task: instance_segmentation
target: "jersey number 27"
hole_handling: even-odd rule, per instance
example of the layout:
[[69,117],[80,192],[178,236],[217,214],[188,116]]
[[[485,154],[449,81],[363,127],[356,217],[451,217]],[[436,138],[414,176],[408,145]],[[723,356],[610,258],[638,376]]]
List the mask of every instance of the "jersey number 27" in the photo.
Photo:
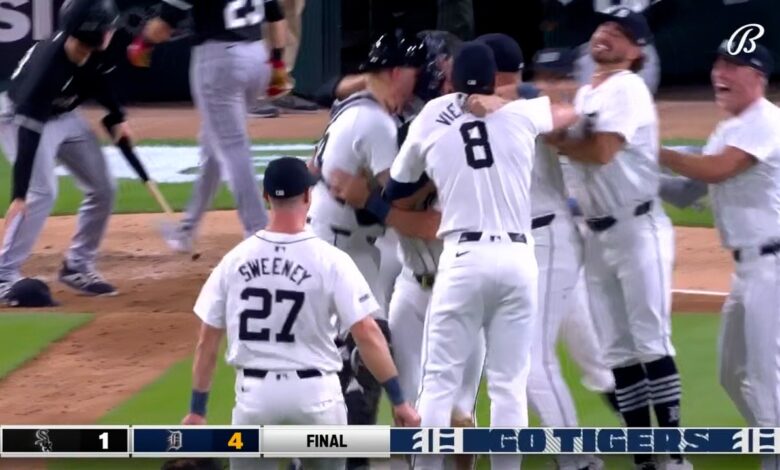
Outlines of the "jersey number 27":
[[461,124],[460,131],[465,147],[466,157],[468,165],[475,169],[487,168],[492,166],[494,162],[493,156],[488,137],[487,129],[484,122],[480,121],[472,121]]
[[271,332],[269,328],[262,328],[257,331],[249,331],[249,319],[264,320],[272,315],[273,305],[292,300],[292,306],[280,331],[274,335],[275,342],[290,343],[295,342],[295,336],[292,332],[292,328],[303,305],[305,297],[303,292],[283,290],[275,290],[275,303],[273,293],[266,289],[248,287],[241,292],[241,300],[248,300],[253,297],[260,299],[261,309],[244,309],[240,314],[239,339],[245,341],[257,341],[268,342],[271,338]]

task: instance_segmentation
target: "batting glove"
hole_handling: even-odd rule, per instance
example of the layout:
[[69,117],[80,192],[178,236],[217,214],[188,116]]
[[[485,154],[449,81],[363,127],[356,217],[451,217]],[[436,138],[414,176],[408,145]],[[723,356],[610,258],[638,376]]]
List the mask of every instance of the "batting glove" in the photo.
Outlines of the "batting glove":
[[270,62],[272,69],[271,79],[266,94],[269,99],[273,99],[281,97],[290,93],[294,87],[294,81],[288,72],[285,62],[280,58],[272,58]]
[[145,39],[143,35],[140,35],[134,39],[132,43],[128,46],[127,51],[128,60],[133,66],[146,68],[150,67],[151,61],[151,56],[154,46]]

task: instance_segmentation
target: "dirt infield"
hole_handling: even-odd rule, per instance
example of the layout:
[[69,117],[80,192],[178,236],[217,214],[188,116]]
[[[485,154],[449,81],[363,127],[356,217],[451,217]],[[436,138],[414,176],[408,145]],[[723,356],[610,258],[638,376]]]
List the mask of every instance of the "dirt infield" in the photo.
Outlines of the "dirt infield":
[[[29,262],[25,265],[25,274],[40,277],[51,283],[55,297],[64,304],[54,311],[96,313],[95,320],[54,344],[38,357],[0,382],[0,422],[5,424],[60,423],[91,423],[149,383],[168,367],[192,353],[198,323],[190,312],[200,286],[220,257],[240,239],[241,230],[235,212],[211,212],[205,220],[197,248],[203,255],[197,260],[169,253],[154,227],[160,215],[119,215],[112,218],[98,266],[102,273],[120,289],[120,295],[113,298],[97,299],[80,297],[64,290],[56,281],[56,273],[74,227],[75,217],[50,218]],[[674,285],[675,289],[727,291],[732,266],[727,254],[720,249],[713,229],[678,229]],[[129,114],[137,139],[191,139],[196,136],[199,119],[189,107],[142,108],[132,108]],[[664,138],[705,138],[718,118],[718,114],[712,105],[700,103],[662,102],[659,106]],[[283,116],[277,119],[250,119],[251,136],[256,139],[316,139],[327,122],[327,112],[301,116]],[[675,295],[675,309],[679,311],[716,311],[722,302],[721,297],[689,293]],[[86,110],[90,120],[95,124],[102,114],[95,110]]]

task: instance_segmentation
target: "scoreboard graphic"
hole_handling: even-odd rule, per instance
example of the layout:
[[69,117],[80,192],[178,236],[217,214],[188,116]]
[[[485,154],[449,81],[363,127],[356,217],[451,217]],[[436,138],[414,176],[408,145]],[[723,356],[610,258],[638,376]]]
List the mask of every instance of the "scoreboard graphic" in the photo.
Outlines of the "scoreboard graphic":
[[528,428],[516,429],[494,428],[393,428],[385,426],[55,426],[0,426],[0,458],[150,458],[203,457],[255,458],[266,457],[356,457],[389,458],[393,455],[446,454],[636,454],[780,454],[780,428]]

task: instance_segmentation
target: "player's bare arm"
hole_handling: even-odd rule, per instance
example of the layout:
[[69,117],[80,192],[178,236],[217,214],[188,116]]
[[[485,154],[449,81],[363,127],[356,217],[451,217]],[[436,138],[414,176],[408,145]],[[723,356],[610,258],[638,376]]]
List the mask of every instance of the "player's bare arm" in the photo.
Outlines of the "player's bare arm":
[[737,148],[728,146],[718,155],[698,155],[688,154],[661,147],[659,161],[663,165],[681,175],[711,184],[720,183],[741,173],[752,167],[757,161],[753,156]]
[[622,136],[616,133],[597,132],[588,134],[580,138],[561,133],[552,135],[546,139],[547,143],[557,148],[560,153],[580,162],[604,165],[610,163],[626,143]]
[[202,323],[195,352],[193,366],[193,373],[192,396],[189,414],[184,419],[181,423],[195,425],[206,424],[206,405],[211,387],[218,356],[219,348],[224,332],[224,330],[210,326],[206,323]]
[[398,380],[398,372],[392,360],[387,342],[375,320],[371,316],[367,316],[353,325],[350,331],[359,351],[361,358],[371,373],[384,387],[393,406],[394,419],[397,425],[414,427],[419,426],[420,417],[405,399]]

